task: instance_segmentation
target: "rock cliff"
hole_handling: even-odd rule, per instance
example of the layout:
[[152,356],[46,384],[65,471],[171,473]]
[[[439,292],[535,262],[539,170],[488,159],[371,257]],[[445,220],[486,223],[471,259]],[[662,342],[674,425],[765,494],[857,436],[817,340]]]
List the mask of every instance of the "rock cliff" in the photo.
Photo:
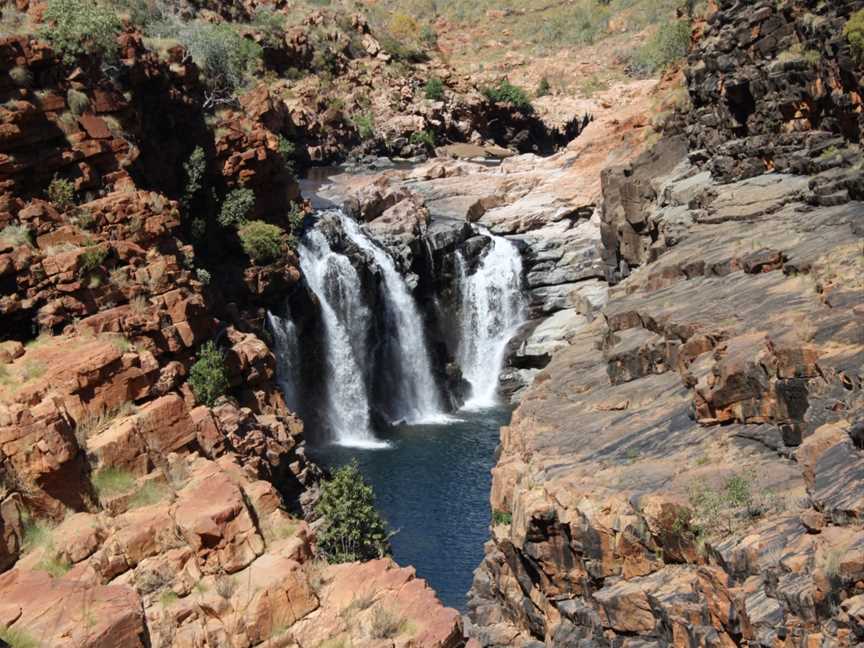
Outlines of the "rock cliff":
[[685,70],[692,110],[671,123],[663,139],[635,160],[603,171],[599,222],[609,301],[592,322],[571,328],[566,343],[536,377],[501,436],[500,456],[493,472],[492,505],[496,512],[484,562],[475,574],[469,633],[482,646],[854,646],[864,641],[861,601],[864,594],[864,459],[861,443],[864,275],[860,192],[861,70],[842,32],[860,2],[720,2],[708,16]]

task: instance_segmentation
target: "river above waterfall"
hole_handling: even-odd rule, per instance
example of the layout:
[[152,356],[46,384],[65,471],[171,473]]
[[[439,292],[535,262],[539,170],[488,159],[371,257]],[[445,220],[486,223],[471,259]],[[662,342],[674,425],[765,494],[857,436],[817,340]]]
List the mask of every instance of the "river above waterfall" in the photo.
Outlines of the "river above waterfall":
[[309,449],[313,458],[332,469],[356,459],[366,480],[374,487],[377,508],[393,530],[398,531],[392,540],[393,557],[401,565],[414,565],[419,576],[427,580],[445,604],[464,612],[474,570],[481,562],[490,520],[489,496],[495,449],[498,443],[500,426],[508,424],[511,413],[509,407],[454,413],[454,420],[445,424],[401,426],[384,438],[391,444],[388,449],[368,450],[330,445]]

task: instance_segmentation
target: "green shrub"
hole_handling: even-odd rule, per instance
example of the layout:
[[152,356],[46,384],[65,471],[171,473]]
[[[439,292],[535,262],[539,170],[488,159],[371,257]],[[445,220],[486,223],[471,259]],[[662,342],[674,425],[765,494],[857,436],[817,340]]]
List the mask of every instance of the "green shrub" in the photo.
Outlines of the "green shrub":
[[199,267],[196,271],[196,276],[197,280],[201,282],[205,286],[210,284],[211,280],[211,275],[208,270]]
[[374,507],[374,495],[372,487],[366,484],[355,461],[335,471],[331,480],[324,483],[316,511],[327,520],[318,535],[318,548],[330,563],[337,563],[371,560],[390,554],[389,536],[385,524]]
[[189,209],[195,198],[204,187],[206,176],[206,156],[202,147],[196,145],[189,157],[183,165],[184,173],[186,178],[182,203],[185,209]]
[[375,131],[374,118],[371,113],[365,113],[352,116],[352,121],[358,133],[359,137],[364,140],[372,139],[375,135]]
[[511,83],[506,79],[502,79],[497,85],[485,87],[482,91],[485,97],[490,101],[497,103],[509,103],[520,109],[531,109],[531,104],[527,94],[524,89]]
[[278,260],[283,254],[283,231],[277,226],[256,220],[247,223],[240,228],[239,235],[244,252],[256,263],[261,264]]
[[543,77],[540,81],[537,88],[536,93],[537,98],[547,96],[551,93],[551,85],[547,78]]
[[494,525],[507,525],[511,524],[512,520],[512,514],[510,513],[498,510],[494,510],[492,514],[492,520]]
[[427,130],[413,132],[410,137],[410,143],[413,145],[421,145],[428,148],[433,148],[435,145],[435,136],[434,132]]
[[269,47],[276,48],[284,45],[285,19],[284,15],[272,9],[264,7],[259,7],[253,17],[251,23],[254,28],[260,32],[263,37],[264,44]]
[[278,151],[283,160],[286,170],[290,173],[294,173],[294,165],[293,158],[296,152],[296,148],[293,142],[292,142],[282,135],[278,135]]
[[864,59],[864,8],[852,14],[844,27],[843,32],[849,43],[854,57],[860,62]]
[[444,85],[441,79],[432,76],[427,82],[425,86],[425,95],[427,99],[435,101],[443,100],[444,96]]
[[94,0],[48,0],[44,15],[45,26],[40,30],[40,35],[45,38],[62,57],[65,63],[73,64],[78,57],[86,54],[99,55],[106,59],[113,59],[118,53],[117,37],[121,31],[122,23],[110,6],[98,3]]
[[218,220],[220,224],[226,227],[230,226],[241,227],[246,223],[248,218],[253,212],[255,205],[255,196],[253,190],[246,188],[237,188],[228,193],[220,209]]
[[190,369],[189,382],[194,394],[199,402],[212,407],[218,399],[226,393],[229,387],[229,381],[222,353],[215,345],[214,341],[207,341],[200,349],[197,360]]
[[62,178],[56,177],[49,184],[46,194],[47,199],[58,209],[65,212],[75,205],[74,197],[75,191],[73,182]]
[[183,45],[201,72],[202,79],[207,87],[204,105],[204,109],[211,109],[220,104],[230,103],[236,94],[245,84],[262,60],[263,52],[262,47],[252,40],[244,37],[230,24],[224,23],[214,24],[196,20],[179,26],[170,24],[159,32],[160,37],[174,38]]
[[630,58],[631,67],[637,72],[654,73],[662,71],[670,65],[686,56],[689,50],[691,35],[691,23],[686,20],[679,20],[666,24],[662,24],[652,37]]
[[67,102],[71,111],[75,115],[81,115],[90,109],[90,100],[86,94],[73,88],[70,88],[67,93]]

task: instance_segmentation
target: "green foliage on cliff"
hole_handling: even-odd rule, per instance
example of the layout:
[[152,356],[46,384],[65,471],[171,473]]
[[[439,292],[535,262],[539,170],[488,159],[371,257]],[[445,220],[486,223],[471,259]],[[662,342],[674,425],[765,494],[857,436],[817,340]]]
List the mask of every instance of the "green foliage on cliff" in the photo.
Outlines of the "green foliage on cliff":
[[512,104],[516,107],[524,110],[528,110],[532,109],[531,103],[527,93],[524,89],[511,83],[506,79],[502,79],[495,85],[486,87],[482,91],[486,98],[495,103],[507,103]]
[[119,19],[111,8],[92,0],[48,0],[44,15],[45,26],[40,30],[40,36],[44,37],[62,57],[65,63],[73,64],[79,56],[87,54],[99,55],[106,59],[113,59],[118,53],[117,37],[121,31],[122,25]]
[[39,648],[40,643],[25,631],[18,629],[0,626],[0,639],[13,648]]
[[207,341],[200,349],[197,360],[190,368],[189,383],[198,401],[208,406],[213,406],[218,398],[224,395],[229,387],[229,381],[222,353],[215,345],[214,341]]
[[661,26],[649,40],[631,56],[631,67],[635,71],[649,74],[659,72],[686,56],[689,50],[692,29],[689,20],[678,20]]
[[261,264],[276,261],[283,255],[283,232],[279,227],[259,220],[255,220],[247,223],[238,231],[244,252],[256,263]]
[[74,196],[75,192],[74,185],[71,181],[63,178],[55,177],[49,184],[46,193],[47,198],[59,211],[66,211],[75,205]]
[[852,14],[844,27],[844,34],[848,41],[853,54],[859,62],[864,61],[864,8]]
[[255,205],[255,198],[254,193],[251,189],[245,188],[237,188],[229,192],[222,204],[217,218],[220,224],[226,227],[233,226],[240,227],[244,225],[254,209]]
[[318,535],[318,548],[330,563],[337,563],[371,560],[389,554],[390,550],[389,539],[390,535],[383,520],[375,509],[373,488],[365,482],[355,461],[335,471],[332,479],[324,483],[316,511],[327,521]]
[[425,86],[425,95],[428,100],[439,101],[444,98],[444,85],[441,79],[432,76],[427,82]]

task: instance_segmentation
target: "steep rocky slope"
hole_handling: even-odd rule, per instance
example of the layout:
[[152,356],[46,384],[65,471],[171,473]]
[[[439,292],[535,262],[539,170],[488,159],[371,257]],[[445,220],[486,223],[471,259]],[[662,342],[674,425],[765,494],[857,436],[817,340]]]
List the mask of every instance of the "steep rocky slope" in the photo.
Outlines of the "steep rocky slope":
[[469,633],[482,645],[615,646],[853,646],[864,642],[864,508],[864,457],[861,439],[864,277],[860,191],[861,72],[843,35],[843,26],[861,2],[744,3],[718,2],[690,59],[686,77],[693,110],[668,136],[634,162],[604,171],[601,229],[610,301],[592,323],[569,330],[568,343],[537,376],[502,435],[491,499],[496,515],[485,558],[475,578]]

